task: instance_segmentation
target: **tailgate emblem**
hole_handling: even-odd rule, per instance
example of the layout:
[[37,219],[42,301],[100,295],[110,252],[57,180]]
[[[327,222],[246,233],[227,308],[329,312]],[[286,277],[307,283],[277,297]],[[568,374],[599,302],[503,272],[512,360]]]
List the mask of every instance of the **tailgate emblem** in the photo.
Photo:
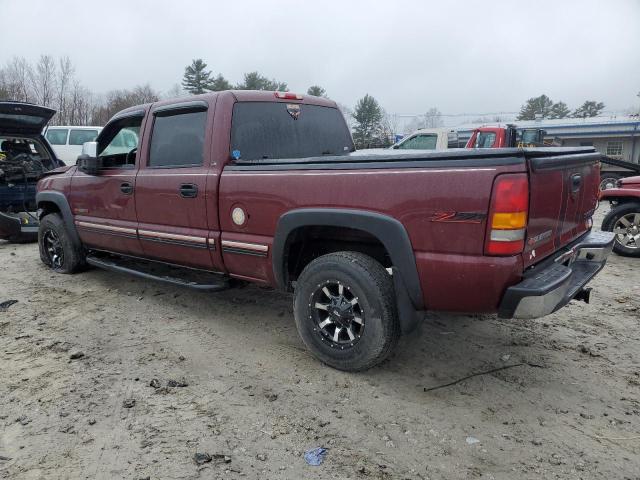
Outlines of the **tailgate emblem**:
[[547,230],[535,236],[529,237],[527,241],[528,245],[532,246],[546,239],[551,237],[552,233],[552,230]]

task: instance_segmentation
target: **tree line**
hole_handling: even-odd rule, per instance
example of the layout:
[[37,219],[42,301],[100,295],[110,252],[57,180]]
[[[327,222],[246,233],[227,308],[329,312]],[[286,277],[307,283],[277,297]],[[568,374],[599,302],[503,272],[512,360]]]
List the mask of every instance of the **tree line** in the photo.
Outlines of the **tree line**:
[[584,118],[595,117],[601,114],[605,107],[603,102],[588,100],[572,111],[568,108],[567,104],[561,101],[555,103],[545,94],[535,97],[529,98],[521,108],[516,120],[535,120],[536,118],[547,119],[578,118]]
[[14,57],[0,68],[0,100],[13,100],[33,103],[55,109],[57,112],[50,124],[67,125],[104,125],[114,114],[123,109],[138,104],[156,101],[162,96],[148,84],[136,86],[130,89],[117,89],[109,91],[103,95],[97,95],[84,86],[76,76],[75,67],[68,56],[56,58],[50,55],[41,55],[36,63],[32,64],[22,57]]
[[[42,55],[34,65],[22,57],[15,57],[0,68],[0,100],[16,100],[34,103],[53,108],[58,111],[51,124],[88,125],[103,125],[118,111],[135,105],[157,101],[161,98],[174,97],[187,93],[194,94],[232,89],[288,91],[288,83],[267,77],[256,71],[245,73],[241,82],[233,84],[220,73],[215,76],[202,59],[194,59],[185,67],[181,85],[177,84],[164,94],[152,88],[149,83],[128,89],[114,89],[102,95],[97,95],[84,86],[76,76],[75,67],[68,56],[56,58],[50,55]],[[399,131],[395,117],[386,113],[374,96],[367,94],[357,101],[354,108],[338,104],[352,132],[356,148],[373,148],[389,146],[393,140],[393,134]],[[605,107],[604,103],[590,100],[571,111],[564,102],[553,102],[546,94],[528,99],[522,106],[517,119],[522,120],[593,117],[599,115]],[[438,109],[433,107],[407,124],[403,130],[412,131],[422,128],[435,128],[443,125],[442,115]],[[306,94],[327,97],[325,89],[318,85],[311,85]]]

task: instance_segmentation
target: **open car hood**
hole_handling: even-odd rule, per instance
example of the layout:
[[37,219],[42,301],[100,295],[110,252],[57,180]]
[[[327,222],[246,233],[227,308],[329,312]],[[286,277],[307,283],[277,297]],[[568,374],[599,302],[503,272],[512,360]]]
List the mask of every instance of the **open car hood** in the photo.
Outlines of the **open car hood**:
[[56,112],[52,109],[28,103],[20,102],[2,101],[0,104],[0,134],[28,134],[33,135],[41,133],[43,129]]

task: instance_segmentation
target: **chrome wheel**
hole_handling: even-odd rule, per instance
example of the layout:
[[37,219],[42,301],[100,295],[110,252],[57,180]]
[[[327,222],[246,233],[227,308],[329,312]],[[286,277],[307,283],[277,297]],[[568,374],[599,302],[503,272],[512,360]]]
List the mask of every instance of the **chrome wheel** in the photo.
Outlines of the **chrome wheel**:
[[616,177],[606,177],[601,180],[600,186],[600,190],[605,190],[615,188],[617,187],[618,178]]
[[64,260],[64,253],[62,244],[56,232],[51,229],[47,229],[43,235],[43,246],[50,264],[52,268],[57,269],[62,268]]
[[640,212],[622,215],[614,224],[613,231],[616,235],[616,241],[621,245],[629,249],[640,249]]
[[349,287],[338,281],[327,281],[323,284],[318,285],[315,291],[311,294],[309,302],[309,318],[314,324],[314,331],[318,333],[321,339],[333,348],[345,349],[354,346],[360,339],[363,333],[365,325],[365,315],[357,297]]

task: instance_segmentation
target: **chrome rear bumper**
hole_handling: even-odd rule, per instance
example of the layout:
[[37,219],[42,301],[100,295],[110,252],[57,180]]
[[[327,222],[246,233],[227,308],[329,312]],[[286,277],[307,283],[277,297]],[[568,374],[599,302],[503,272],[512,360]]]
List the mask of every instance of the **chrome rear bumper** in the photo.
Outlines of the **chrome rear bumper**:
[[538,318],[554,312],[564,306],[571,300],[575,298],[588,302],[590,289],[584,287],[604,266],[613,246],[615,235],[610,232],[591,231],[562,251],[553,259],[528,271],[521,282],[507,289],[500,305],[498,315],[502,318]]

